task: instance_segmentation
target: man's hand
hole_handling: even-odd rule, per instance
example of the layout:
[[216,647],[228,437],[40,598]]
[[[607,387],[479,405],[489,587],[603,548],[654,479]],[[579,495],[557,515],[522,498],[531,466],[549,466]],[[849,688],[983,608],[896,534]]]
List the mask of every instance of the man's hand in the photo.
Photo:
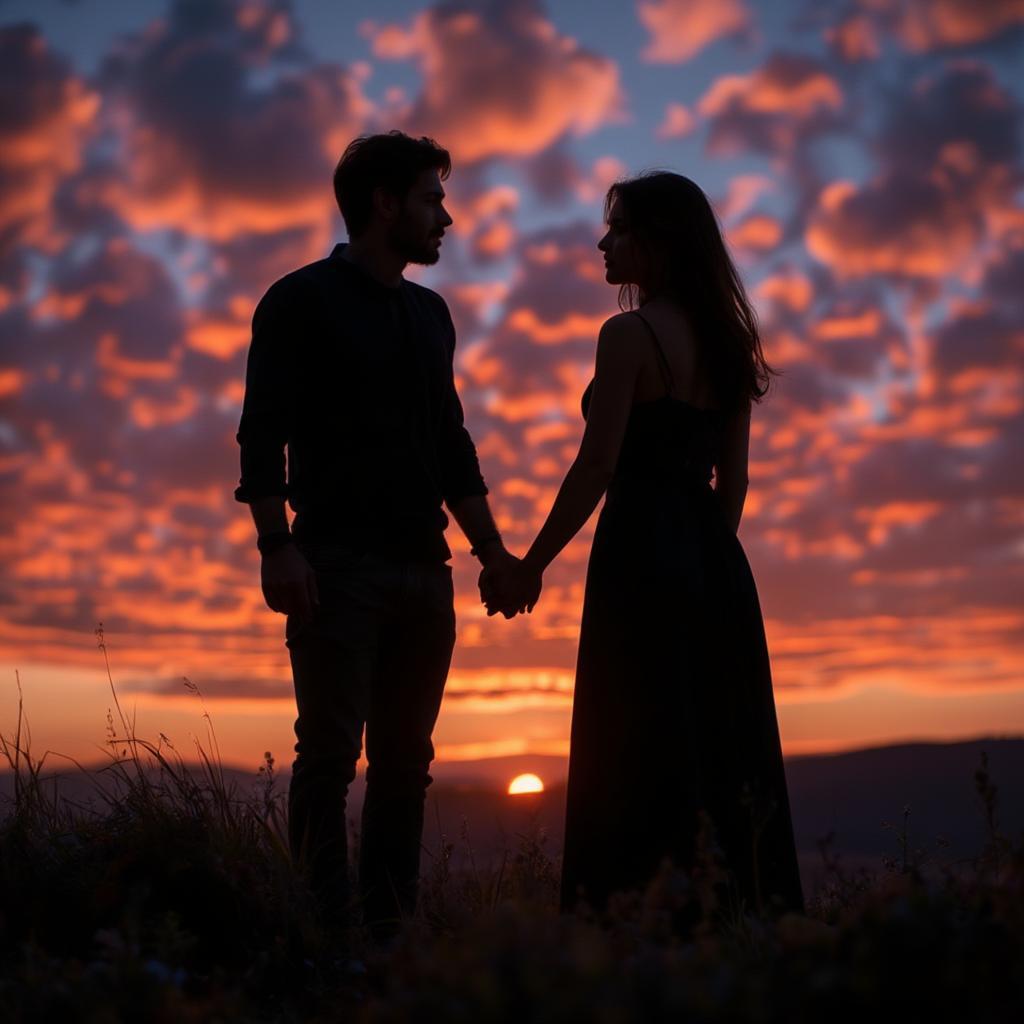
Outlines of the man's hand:
[[488,616],[495,615],[499,610],[506,619],[511,619],[521,610],[520,606],[513,604],[506,592],[511,582],[520,560],[502,547],[489,552],[478,580],[478,584],[482,602],[486,605]]
[[261,571],[261,581],[264,598],[269,608],[273,611],[288,615],[294,615],[303,620],[310,619],[319,603],[315,572],[294,543],[289,543],[262,558]]
[[524,611],[532,611],[541,591],[541,574],[528,571],[521,560],[505,552],[503,558],[488,563],[480,574],[479,585],[482,600],[490,617],[500,611],[507,620]]

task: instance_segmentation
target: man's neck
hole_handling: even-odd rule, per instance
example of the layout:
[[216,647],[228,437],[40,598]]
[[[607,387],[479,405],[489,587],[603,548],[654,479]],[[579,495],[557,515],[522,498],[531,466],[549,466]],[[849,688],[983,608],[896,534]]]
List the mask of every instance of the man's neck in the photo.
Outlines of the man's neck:
[[387,287],[398,288],[402,282],[402,274],[407,262],[378,240],[364,237],[356,241],[351,241],[346,245],[341,254],[342,258],[356,265],[376,280]]

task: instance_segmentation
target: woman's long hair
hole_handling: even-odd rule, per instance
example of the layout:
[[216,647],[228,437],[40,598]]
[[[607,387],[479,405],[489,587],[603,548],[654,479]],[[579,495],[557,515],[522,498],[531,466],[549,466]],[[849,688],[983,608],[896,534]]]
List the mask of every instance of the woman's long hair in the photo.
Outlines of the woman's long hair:
[[721,409],[731,412],[746,408],[753,401],[759,402],[767,392],[771,374],[779,374],[767,364],[761,346],[757,317],[725,244],[715,213],[703,191],[690,179],[674,172],[654,171],[611,185],[605,200],[606,220],[616,199],[621,202],[627,226],[646,270],[644,285],[625,284],[620,287],[619,304],[623,310],[633,309],[659,294],[674,300],[688,317],[697,339],[698,365],[705,366]]

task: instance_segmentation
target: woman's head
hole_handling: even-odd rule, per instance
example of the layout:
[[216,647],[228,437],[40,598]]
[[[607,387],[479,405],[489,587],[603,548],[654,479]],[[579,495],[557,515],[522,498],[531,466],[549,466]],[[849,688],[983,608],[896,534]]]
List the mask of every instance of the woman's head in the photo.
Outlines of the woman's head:
[[756,316],[728,252],[715,213],[703,191],[690,179],[672,172],[651,172],[612,184],[605,199],[605,217],[609,229],[597,245],[605,255],[607,282],[620,285],[619,306],[628,310],[658,297],[670,300],[684,311],[696,335],[700,360],[706,366],[722,406],[736,408],[751,400],[758,401],[767,391],[768,375],[774,372],[765,361],[761,350]]

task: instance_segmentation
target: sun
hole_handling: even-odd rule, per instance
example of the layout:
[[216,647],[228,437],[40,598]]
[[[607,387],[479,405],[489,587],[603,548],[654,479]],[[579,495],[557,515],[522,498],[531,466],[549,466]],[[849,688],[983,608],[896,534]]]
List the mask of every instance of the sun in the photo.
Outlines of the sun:
[[544,785],[542,781],[536,774],[530,773],[517,775],[510,783],[508,789],[509,794],[535,793],[544,791]]

